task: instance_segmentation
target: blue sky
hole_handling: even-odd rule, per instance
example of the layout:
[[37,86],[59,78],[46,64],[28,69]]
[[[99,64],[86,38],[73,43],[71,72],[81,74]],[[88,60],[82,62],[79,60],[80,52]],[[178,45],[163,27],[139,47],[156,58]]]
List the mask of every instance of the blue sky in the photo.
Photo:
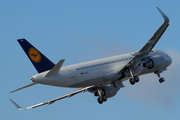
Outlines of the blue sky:
[[[180,54],[179,41],[180,15],[179,16],[180,7],[179,6],[180,2],[176,0],[167,1],[159,0],[151,0],[146,1],[142,0],[128,0],[124,1],[116,0],[111,1],[105,0],[93,0],[89,1],[85,0],[53,0],[49,1],[35,0],[28,1],[20,0],[14,1],[0,1],[0,20],[1,60],[0,64],[1,70],[0,92],[1,96],[0,118],[8,120],[16,119],[21,120],[44,119],[42,120],[55,119],[63,119],[67,120],[78,119],[88,120],[97,119],[134,119],[145,120],[160,119],[167,120],[172,119],[176,120],[180,119],[179,113],[180,109],[179,68]],[[20,38],[25,38],[35,46],[50,59],[55,63],[62,59],[66,59],[64,65],[68,65],[80,62],[116,55],[128,52],[137,51],[144,45],[163,22],[163,19],[156,8],[158,6],[170,19],[170,25],[165,33],[155,47],[156,49],[160,49],[168,53],[173,58],[173,63],[170,68],[161,75],[166,78],[166,82],[162,84],[158,83],[158,78],[153,74],[140,77],[140,82],[134,86],[130,85],[128,81],[124,83],[126,87],[121,89],[115,97],[111,98],[105,103],[100,105],[96,102],[96,98],[90,93],[79,94],[73,97],[58,101],[51,105],[46,105],[35,109],[31,109],[23,111],[19,111],[12,105],[8,99],[11,98],[24,108],[65,94],[77,89],[62,88],[42,85],[38,85],[10,94],[8,92],[31,83],[30,77],[38,73],[36,71],[24,53],[16,40]]]

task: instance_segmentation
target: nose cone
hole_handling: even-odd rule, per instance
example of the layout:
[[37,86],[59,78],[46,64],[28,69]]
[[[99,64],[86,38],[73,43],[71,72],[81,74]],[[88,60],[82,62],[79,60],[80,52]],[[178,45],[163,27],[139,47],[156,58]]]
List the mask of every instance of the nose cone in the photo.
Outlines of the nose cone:
[[166,55],[166,61],[167,67],[171,65],[172,61],[172,58],[168,55]]

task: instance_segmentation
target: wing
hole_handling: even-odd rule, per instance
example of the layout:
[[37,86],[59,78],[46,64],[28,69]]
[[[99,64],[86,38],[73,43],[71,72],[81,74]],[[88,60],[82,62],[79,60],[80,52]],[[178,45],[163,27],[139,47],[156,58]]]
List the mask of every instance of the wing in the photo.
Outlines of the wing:
[[159,40],[160,38],[163,34],[169,25],[169,18],[158,8],[157,8],[160,13],[163,17],[164,18],[164,22],[160,27],[150,39],[142,49],[138,52],[138,56],[141,56],[148,55]]
[[34,108],[47,104],[48,104],[48,105],[53,103],[58,100],[60,100],[64,98],[68,98],[73,96],[81,92],[85,92],[89,89],[93,88],[95,86],[88,86],[90,87],[86,87],[75,91],[65,95],[58,97],[48,101],[37,104],[26,108],[22,108],[16,103],[14,101],[10,99],[10,100],[19,110],[23,110],[27,109]]
[[130,66],[133,66],[134,68],[139,65],[139,61],[140,63],[139,59],[147,55],[151,52],[153,48],[159,40],[160,38],[163,34],[169,25],[169,18],[157,7],[158,10],[163,17],[164,18],[164,22],[154,34],[142,48],[139,52],[137,52],[133,58],[120,70],[116,73],[120,73],[125,69]]

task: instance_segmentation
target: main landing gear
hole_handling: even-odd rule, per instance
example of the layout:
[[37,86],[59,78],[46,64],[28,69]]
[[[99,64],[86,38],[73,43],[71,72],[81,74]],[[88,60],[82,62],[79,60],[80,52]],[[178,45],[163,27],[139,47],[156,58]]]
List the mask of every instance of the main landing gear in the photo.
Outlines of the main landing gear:
[[95,96],[99,96],[97,99],[98,103],[101,104],[106,101],[107,101],[107,98],[105,94],[105,90],[101,88],[99,88],[94,94]]
[[129,81],[131,84],[132,85],[133,85],[137,82],[139,82],[139,77],[137,76],[135,76],[131,78],[130,77]]
[[159,71],[155,72],[155,75],[156,73],[159,78],[159,82],[161,83],[165,82],[165,79],[162,77],[161,77],[159,72],[157,72]]
[[134,75],[133,71],[135,71],[131,68],[129,68],[129,72],[131,76],[131,78],[129,80],[130,84],[133,85],[137,82],[139,82],[139,77],[135,75]]

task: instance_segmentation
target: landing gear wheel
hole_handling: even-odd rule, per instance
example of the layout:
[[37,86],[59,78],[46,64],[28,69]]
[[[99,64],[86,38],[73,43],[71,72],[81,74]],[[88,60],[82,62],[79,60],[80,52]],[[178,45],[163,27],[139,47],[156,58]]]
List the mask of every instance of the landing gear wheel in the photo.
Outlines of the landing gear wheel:
[[134,76],[135,82],[139,82],[139,77],[135,76],[135,78]]
[[135,83],[135,79],[134,78],[130,78],[129,83],[130,81],[131,85],[134,85]]
[[164,78],[160,78],[159,81],[161,83],[162,83],[166,80]]
[[98,96],[98,92],[96,92],[95,91],[94,96]]
[[103,99],[99,97],[97,100],[99,104],[102,104],[103,103]]
[[103,96],[103,101],[106,102],[107,101],[107,97],[105,96]]

